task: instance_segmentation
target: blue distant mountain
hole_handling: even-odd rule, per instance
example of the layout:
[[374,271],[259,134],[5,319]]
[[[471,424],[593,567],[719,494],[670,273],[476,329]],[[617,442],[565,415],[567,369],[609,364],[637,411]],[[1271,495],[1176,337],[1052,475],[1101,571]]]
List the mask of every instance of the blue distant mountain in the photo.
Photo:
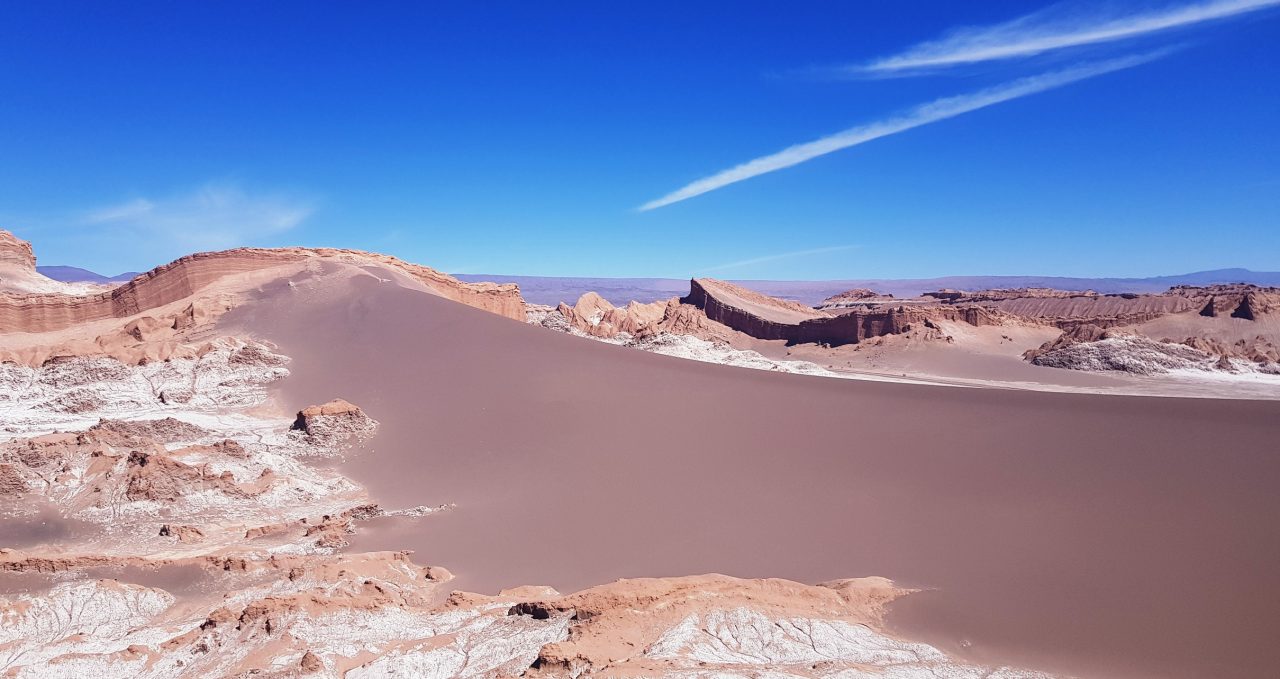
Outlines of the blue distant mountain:
[[[1261,272],[1240,268],[1229,268],[1174,275],[1139,278],[1097,278],[1041,276],[953,276],[919,279],[853,279],[818,281],[734,280],[730,281],[762,293],[813,305],[832,295],[855,288],[865,288],[906,298],[941,289],[974,290],[1001,288],[1041,287],[1068,290],[1092,290],[1102,293],[1159,293],[1178,285],[1206,285],[1228,283],[1249,283],[1266,286],[1280,286],[1280,272]],[[689,292],[688,279],[662,278],[558,277],[493,274],[452,274],[463,281],[511,282],[519,284],[524,298],[528,302],[553,305],[563,301],[573,302],[585,292],[594,291],[617,305],[630,301],[649,302],[683,295]],[[41,274],[58,281],[102,283],[125,282],[137,276],[138,272],[127,272],[108,277],[83,268],[53,265],[36,267]]]
[[114,276],[109,277],[78,267],[55,265],[49,266],[37,266],[37,272],[49,278],[64,282],[83,282],[100,283],[123,282],[128,281],[139,274],[135,272],[127,272]]

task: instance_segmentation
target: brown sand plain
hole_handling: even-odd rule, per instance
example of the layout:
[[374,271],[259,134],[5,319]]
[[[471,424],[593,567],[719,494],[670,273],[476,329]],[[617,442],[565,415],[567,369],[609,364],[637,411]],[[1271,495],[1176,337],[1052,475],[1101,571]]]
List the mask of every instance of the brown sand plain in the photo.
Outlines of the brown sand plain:
[[1274,675],[1280,664],[1280,458],[1280,402],[1107,396],[894,384],[779,374],[684,361],[546,331],[366,277],[343,289],[314,294],[275,284],[221,323],[276,342],[294,361],[278,400],[288,410],[340,396],[357,403],[383,424],[378,436],[348,461],[346,469],[386,507],[457,502],[455,511],[358,535],[353,548],[413,548],[418,562],[443,565],[458,575],[457,588],[489,592],[520,584],[548,584],[567,591],[623,577],[719,572],[744,577],[777,576],[808,582],[875,574],[929,590],[897,604],[889,622],[894,630],[968,658],[1098,677],[1250,677]]

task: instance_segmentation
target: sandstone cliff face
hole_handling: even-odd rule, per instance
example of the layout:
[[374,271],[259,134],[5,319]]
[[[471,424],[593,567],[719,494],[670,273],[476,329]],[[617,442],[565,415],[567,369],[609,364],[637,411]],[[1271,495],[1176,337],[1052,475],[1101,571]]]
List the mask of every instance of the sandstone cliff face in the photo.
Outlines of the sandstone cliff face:
[[939,321],[963,322],[973,326],[997,325],[1005,321],[999,313],[978,307],[913,307],[903,305],[880,309],[857,310],[832,317],[802,322],[798,326],[790,343],[815,343],[837,346],[862,342],[868,339],[882,336],[904,334],[918,327],[936,328],[935,323]]
[[1218,285],[1207,287],[1179,286],[1171,289],[1168,294],[1187,298],[1190,303],[1199,307],[1201,316],[1238,318],[1251,321],[1280,311],[1280,289],[1246,285]]
[[690,285],[690,293],[679,301],[685,304],[699,308],[712,320],[758,339],[796,341],[796,325],[801,321],[821,317],[820,313],[808,307],[792,308],[758,299],[762,296],[731,284],[711,279],[692,279]]
[[85,323],[114,318],[126,318],[191,297],[218,281],[240,274],[264,271],[273,267],[319,260],[327,260],[359,265],[380,265],[399,270],[443,297],[517,320],[524,319],[524,305],[517,286],[511,284],[465,283],[430,268],[404,262],[393,257],[352,250],[292,248],[275,249],[241,248],[232,250],[189,255],[140,275],[129,282],[107,291],[84,295],[0,292],[0,332],[50,332]]
[[36,268],[36,259],[31,245],[8,231],[0,230],[0,292],[9,292],[21,294],[32,293],[52,293],[56,292],[76,294],[98,287],[91,284],[69,284],[51,279],[38,272]]
[[975,326],[996,324],[1002,321],[998,312],[976,306],[909,305],[866,307],[835,315],[781,300],[768,299],[773,303],[765,303],[758,299],[765,296],[752,293],[754,299],[742,296],[740,287],[709,279],[696,279],[691,282],[691,293],[680,301],[704,310],[708,318],[758,339],[783,340],[791,344],[814,343],[836,346],[861,342],[869,338],[908,332],[917,325],[926,325],[935,321],[961,321]]
[[7,265],[34,270],[36,265],[36,260],[32,246],[27,242],[20,239],[10,232],[5,230],[0,230],[0,265]]

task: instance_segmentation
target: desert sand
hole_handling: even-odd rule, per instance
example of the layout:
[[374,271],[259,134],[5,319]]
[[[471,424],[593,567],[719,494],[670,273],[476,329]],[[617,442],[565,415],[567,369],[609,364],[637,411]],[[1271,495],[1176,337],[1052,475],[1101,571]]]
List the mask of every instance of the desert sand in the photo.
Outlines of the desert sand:
[[227,316],[228,326],[263,335],[294,359],[295,375],[281,386],[289,408],[340,390],[382,422],[380,434],[343,469],[390,503],[450,502],[458,509],[417,526],[387,526],[354,538],[359,549],[410,547],[427,560],[446,562],[464,588],[488,592],[530,581],[572,590],[624,577],[716,572],[745,577],[776,576],[807,582],[875,572],[930,591],[905,599],[888,619],[897,630],[973,660],[1004,662],[1086,676],[1255,676],[1279,665],[1272,611],[1280,601],[1278,561],[1280,461],[1273,456],[1280,404],[1272,402],[1172,399],[954,388],[828,379],[692,363],[551,333],[363,278],[349,292],[305,299],[276,289]]

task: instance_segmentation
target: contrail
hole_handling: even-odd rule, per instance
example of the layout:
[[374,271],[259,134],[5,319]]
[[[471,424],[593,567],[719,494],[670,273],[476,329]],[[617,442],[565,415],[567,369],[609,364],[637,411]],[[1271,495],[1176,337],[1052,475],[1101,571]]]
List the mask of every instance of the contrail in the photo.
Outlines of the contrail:
[[1103,13],[1100,8],[1090,15],[1073,12],[1073,6],[1059,5],[1004,23],[985,27],[962,28],[941,39],[917,45],[900,54],[844,69],[846,73],[885,77],[916,75],[940,68],[989,61],[1031,56],[1059,49],[1116,41],[1226,18],[1279,5],[1280,0],[1208,0],[1123,16]]
[[638,210],[646,211],[676,203],[747,179],[795,165],[829,153],[1003,102],[1052,89],[1095,76],[1139,65],[1167,54],[1166,50],[1158,52],[1115,59],[1025,78],[974,93],[935,100],[892,118],[856,127],[806,143],[796,145],[770,155],[758,158],[693,182],[676,191],[642,205]]

